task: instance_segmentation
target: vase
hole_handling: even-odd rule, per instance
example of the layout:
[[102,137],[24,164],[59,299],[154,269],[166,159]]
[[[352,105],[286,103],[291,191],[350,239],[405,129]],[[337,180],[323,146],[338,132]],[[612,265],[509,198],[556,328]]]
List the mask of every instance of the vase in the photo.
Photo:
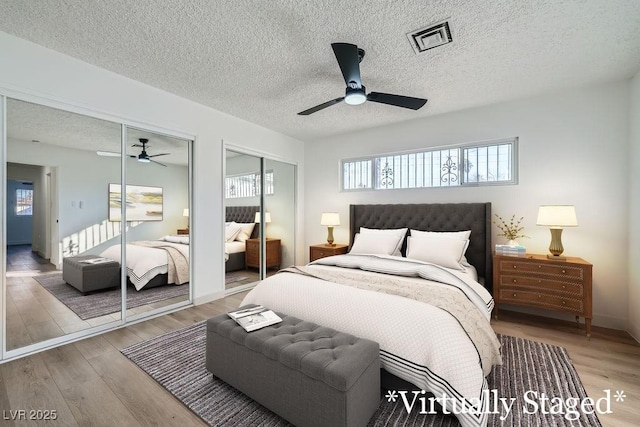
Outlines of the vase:
[[515,240],[508,240],[506,244],[506,245],[511,246],[519,246],[519,243]]

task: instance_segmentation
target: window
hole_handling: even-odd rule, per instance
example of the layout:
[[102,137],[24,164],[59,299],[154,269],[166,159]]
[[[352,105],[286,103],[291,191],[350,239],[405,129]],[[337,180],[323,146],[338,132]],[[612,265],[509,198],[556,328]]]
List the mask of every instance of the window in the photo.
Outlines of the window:
[[342,161],[342,189],[346,191],[399,189],[416,188],[473,186],[482,185],[504,185],[517,183],[517,138],[474,144],[468,144],[424,151],[390,154],[366,158]]
[[[251,174],[234,175],[225,177],[225,199],[236,198],[254,197],[260,195],[260,173],[249,173]],[[274,191],[273,171],[267,171],[265,174],[265,195],[272,195]]]
[[16,215],[21,216],[33,216],[33,190],[29,189],[16,189]]

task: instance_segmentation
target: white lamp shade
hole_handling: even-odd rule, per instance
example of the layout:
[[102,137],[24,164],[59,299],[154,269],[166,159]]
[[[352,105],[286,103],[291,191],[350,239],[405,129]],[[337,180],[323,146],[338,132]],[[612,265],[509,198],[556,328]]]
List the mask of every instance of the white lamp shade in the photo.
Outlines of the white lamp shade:
[[[270,212],[265,212],[265,224],[267,224],[271,222],[271,219]],[[256,211],[254,223],[260,223],[260,219],[261,213]]]
[[186,208],[183,211],[183,216],[185,217],[189,217],[189,210],[190,209]]
[[573,205],[544,205],[539,207],[538,217],[536,224],[540,226],[558,227],[569,227],[578,225],[575,208]]
[[339,214],[336,212],[325,212],[327,213],[322,213],[321,220],[321,225],[324,226],[338,226],[340,225],[340,221]]

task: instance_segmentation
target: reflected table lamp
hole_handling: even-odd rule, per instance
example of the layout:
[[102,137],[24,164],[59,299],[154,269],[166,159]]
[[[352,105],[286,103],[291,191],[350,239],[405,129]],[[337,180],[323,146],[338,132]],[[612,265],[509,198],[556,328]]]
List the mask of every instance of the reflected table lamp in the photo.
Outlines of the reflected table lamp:
[[550,254],[547,255],[547,258],[555,260],[564,260],[567,258],[561,255],[564,250],[561,239],[563,227],[574,227],[578,225],[575,209],[574,205],[544,205],[539,207],[538,217],[536,224],[539,226],[546,226],[550,227],[551,237],[551,242],[549,248]]
[[[271,223],[271,219],[270,212],[265,212],[264,217],[265,215],[265,224],[267,224]],[[261,214],[260,212],[256,212],[254,222],[259,224],[261,219]]]
[[190,209],[186,208],[184,209],[183,210],[183,217],[186,217],[187,219],[187,229],[189,229],[189,210]]
[[328,212],[322,213],[321,220],[321,226],[328,226],[328,232],[327,241],[330,246],[334,246],[333,227],[340,225],[340,220],[338,212]]

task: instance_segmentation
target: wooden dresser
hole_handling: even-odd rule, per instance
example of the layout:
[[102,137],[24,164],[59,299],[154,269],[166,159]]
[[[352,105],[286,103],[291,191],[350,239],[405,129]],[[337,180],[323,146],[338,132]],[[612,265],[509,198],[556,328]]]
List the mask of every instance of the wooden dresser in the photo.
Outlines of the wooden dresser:
[[189,234],[189,230],[188,228],[186,229],[177,229],[177,234],[180,235],[187,235]]
[[348,245],[340,244],[328,245],[330,244],[319,244],[310,246],[310,262],[314,261],[321,258],[337,255],[346,254],[348,249]]
[[[266,268],[279,268],[281,263],[281,239],[276,239],[266,238]],[[260,240],[256,238],[251,239],[247,239],[245,243],[246,244],[245,253],[245,264],[247,269],[251,267],[256,268],[260,268]]]
[[550,260],[544,255],[537,255],[527,254],[524,258],[494,255],[493,278],[493,289],[495,306],[494,315],[498,318],[498,304],[502,303],[542,308],[558,312],[575,314],[577,323],[580,317],[584,317],[587,337],[591,336],[592,304],[592,265],[581,258],[573,257],[568,257],[564,260]]

